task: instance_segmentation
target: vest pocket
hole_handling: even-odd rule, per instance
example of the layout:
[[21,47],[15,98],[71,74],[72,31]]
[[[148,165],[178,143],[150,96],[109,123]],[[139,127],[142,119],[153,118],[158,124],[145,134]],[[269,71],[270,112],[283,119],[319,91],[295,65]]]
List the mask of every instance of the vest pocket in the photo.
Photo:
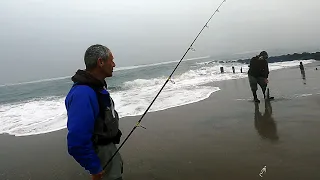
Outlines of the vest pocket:
[[104,129],[103,127],[104,134],[105,134],[109,137],[107,138],[112,138],[116,136],[118,132],[118,119],[117,114],[116,112],[116,117],[113,116],[112,111],[110,108],[106,108],[105,112],[104,125]]
[[95,145],[106,145],[110,143],[116,143],[119,141],[120,141],[121,132],[119,132],[119,120],[118,115],[116,111],[114,111],[115,117],[115,119],[110,108],[106,108],[104,111],[104,116],[99,116],[95,123],[95,128],[94,132],[93,141]]

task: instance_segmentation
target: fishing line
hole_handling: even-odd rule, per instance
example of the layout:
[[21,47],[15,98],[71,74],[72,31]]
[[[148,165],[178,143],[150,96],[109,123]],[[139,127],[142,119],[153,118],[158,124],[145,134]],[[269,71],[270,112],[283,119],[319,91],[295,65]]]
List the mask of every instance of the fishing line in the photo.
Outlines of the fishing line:
[[190,50],[194,51],[196,50],[192,47],[195,42],[206,27],[208,28],[208,24],[213,17],[217,12],[219,12],[220,7],[227,1],[225,0],[223,0],[216,10],[214,12],[209,19],[205,24],[192,42],[189,47],[181,58],[180,60],[172,72],[167,79],[164,84],[151,103],[145,111],[139,120],[124,140],[120,145],[119,147],[103,168],[104,169],[105,169],[122,147],[134,131],[137,127],[141,127],[144,128],[144,127],[140,125],[142,120],[157,98],[170,79],[171,82],[171,78],[174,73],[184,58]]

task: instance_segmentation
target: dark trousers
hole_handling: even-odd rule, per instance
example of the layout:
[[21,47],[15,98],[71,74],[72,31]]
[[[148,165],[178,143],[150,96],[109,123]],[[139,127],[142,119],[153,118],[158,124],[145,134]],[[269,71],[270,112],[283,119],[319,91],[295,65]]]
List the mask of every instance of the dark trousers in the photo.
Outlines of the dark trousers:
[[250,88],[251,88],[254,98],[257,99],[256,90],[257,92],[258,86],[257,87],[258,83],[261,88],[264,95],[265,97],[265,92],[267,87],[267,83],[265,82],[265,78],[261,77],[254,77],[249,75],[248,77],[249,79]]

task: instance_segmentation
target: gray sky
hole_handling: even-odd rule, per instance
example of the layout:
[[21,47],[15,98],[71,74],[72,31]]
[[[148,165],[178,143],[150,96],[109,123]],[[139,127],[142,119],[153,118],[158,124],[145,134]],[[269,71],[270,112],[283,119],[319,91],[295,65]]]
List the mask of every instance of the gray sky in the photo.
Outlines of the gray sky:
[[[98,43],[108,46],[114,53],[116,63],[118,67],[128,66],[166,61],[178,60],[215,9],[220,4],[221,0],[92,0],[4,0],[0,2],[0,64],[0,84],[20,82],[71,75],[79,68],[83,68],[83,54],[88,46]],[[319,0],[227,0],[218,13],[210,22],[209,26],[194,45],[197,51],[188,54],[186,58],[211,55],[218,58],[230,58],[247,57],[263,49],[269,51],[271,55],[307,51],[316,51],[320,49],[320,21]]]

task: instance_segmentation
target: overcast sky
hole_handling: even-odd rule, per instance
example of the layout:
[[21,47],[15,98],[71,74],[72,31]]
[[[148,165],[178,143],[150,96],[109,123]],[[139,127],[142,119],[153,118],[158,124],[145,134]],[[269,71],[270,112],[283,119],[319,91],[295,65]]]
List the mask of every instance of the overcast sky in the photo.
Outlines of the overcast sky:
[[[0,0],[0,84],[26,81],[72,75],[79,68],[84,68],[83,55],[88,46],[98,43],[108,46],[114,54],[116,63],[118,67],[167,61],[178,60],[215,9],[222,1],[220,0],[86,0]],[[204,31],[194,46],[197,51],[188,54],[186,58],[211,55],[218,58],[233,58],[250,56],[263,49],[269,51],[271,55],[307,51],[316,51],[320,49],[320,21],[319,0],[228,0],[209,24],[209,28]]]

